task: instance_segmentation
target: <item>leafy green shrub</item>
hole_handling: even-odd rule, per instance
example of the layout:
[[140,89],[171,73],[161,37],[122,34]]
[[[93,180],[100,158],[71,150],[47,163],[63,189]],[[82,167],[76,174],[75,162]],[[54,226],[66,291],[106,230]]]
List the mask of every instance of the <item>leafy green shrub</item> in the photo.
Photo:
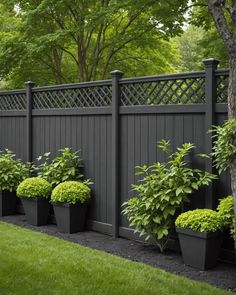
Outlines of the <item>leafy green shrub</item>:
[[14,154],[10,151],[6,149],[6,150],[0,152],[0,190],[2,191],[6,190],[7,191],[14,191],[22,180],[30,176],[30,171],[28,166],[22,163],[21,159],[16,159]]
[[212,157],[213,155],[214,164],[218,171],[221,173],[225,171],[229,168],[230,164],[235,156],[236,156],[236,148],[233,142],[234,139],[236,135],[236,120],[234,119],[229,119],[222,125],[224,126],[213,126],[212,130],[209,132],[213,132],[212,138],[216,139],[214,143]]
[[53,202],[66,203],[74,204],[79,203],[83,203],[90,198],[91,189],[84,183],[75,181],[68,181],[60,184],[54,188],[52,194],[51,199]]
[[145,235],[148,240],[151,236],[155,238],[161,251],[163,251],[169,238],[169,233],[174,224],[173,216],[175,215],[176,211],[184,202],[188,200],[188,196],[195,190],[199,189],[203,185],[208,185],[215,176],[207,172],[203,172],[197,169],[192,169],[187,167],[187,163],[184,159],[191,151],[194,147],[194,145],[190,143],[184,143],[175,153],[171,154],[169,147],[170,145],[168,141],[163,140],[158,143],[158,145],[168,156],[169,160],[165,163],[155,163],[150,166],[137,167],[139,171],[136,173],[142,176],[140,183],[132,186],[134,191],[136,192],[136,196],[132,198],[123,204],[124,207],[123,214],[127,215],[130,225],[135,227],[135,232],[139,232],[140,236]]
[[38,161],[45,160],[38,168],[39,172],[38,171],[38,176],[45,179],[54,187],[62,182],[69,181],[80,181],[83,176],[79,170],[79,165],[82,159],[78,155],[79,151],[72,152],[70,148],[63,148],[65,149],[60,149],[61,155],[53,159],[51,163],[49,161],[49,157],[50,153],[46,153],[42,156],[38,157]]
[[230,232],[233,238],[235,238],[235,224],[234,209],[233,200],[233,196],[229,196],[220,200],[220,202],[217,208],[218,214],[219,214],[221,218],[223,223],[223,227],[230,230]]
[[28,178],[21,182],[18,187],[16,193],[18,197],[34,198],[37,197],[43,197],[47,198],[51,196],[50,195],[52,190],[52,188],[49,182],[48,182],[44,179],[37,177],[31,177],[33,178]]
[[[234,162],[236,158],[236,147],[235,143],[236,139],[236,121],[233,117],[224,122],[223,126],[213,126],[211,131],[213,134],[212,138],[216,139],[215,140],[212,153],[214,164],[220,174],[228,169]],[[236,243],[236,213],[233,212],[233,197],[228,197],[226,200],[222,200],[218,208],[219,214],[224,215],[225,213],[226,217],[224,219],[226,223],[229,222],[230,231]],[[231,176],[232,183],[233,181],[233,173]]]
[[179,215],[175,222],[175,225],[180,228],[190,229],[191,230],[201,232],[215,232],[222,229],[223,227],[223,223],[221,218],[217,212],[210,209],[195,209],[197,210],[188,211],[183,213]]

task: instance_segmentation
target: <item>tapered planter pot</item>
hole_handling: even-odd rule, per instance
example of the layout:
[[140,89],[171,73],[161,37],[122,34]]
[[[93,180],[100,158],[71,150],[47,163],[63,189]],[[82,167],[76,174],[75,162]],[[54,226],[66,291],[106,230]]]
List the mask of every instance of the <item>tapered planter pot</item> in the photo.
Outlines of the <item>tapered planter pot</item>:
[[16,203],[17,199],[16,194],[15,192],[5,191],[0,191],[0,217],[4,216],[11,215],[15,214],[16,210]]
[[79,203],[78,204],[58,203],[54,203],[53,201],[53,207],[57,224],[59,231],[67,233],[75,233],[84,230],[86,217],[87,209],[87,204],[83,204]]
[[223,239],[223,235],[221,232],[209,233],[196,232],[189,229],[176,228],[178,235],[183,258],[185,264],[198,269],[202,270],[206,270],[212,268],[216,266],[218,257],[219,257],[222,243]]
[[31,224],[35,226],[47,225],[48,221],[49,214],[50,208],[50,204],[48,199],[40,197],[35,197],[37,198],[21,198],[24,209],[26,216],[27,221]]

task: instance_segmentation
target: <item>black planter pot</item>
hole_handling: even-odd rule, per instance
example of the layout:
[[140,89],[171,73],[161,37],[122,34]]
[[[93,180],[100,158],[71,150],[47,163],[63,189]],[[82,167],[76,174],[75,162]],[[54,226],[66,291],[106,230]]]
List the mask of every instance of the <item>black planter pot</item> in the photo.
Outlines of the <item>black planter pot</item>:
[[29,223],[35,226],[37,226],[46,225],[48,222],[50,206],[49,200],[45,198],[38,197],[36,198],[21,198],[24,209],[25,215],[26,213],[26,218]]
[[16,194],[15,192],[5,191],[0,191],[0,217],[4,216],[11,215],[15,214],[16,210],[16,203],[17,199]]
[[198,269],[202,270],[206,270],[215,267],[219,256],[223,239],[223,235],[221,232],[209,233],[196,232],[188,229],[176,228],[178,235],[180,243],[181,250],[183,258],[185,264]]
[[76,205],[65,203],[53,203],[53,207],[57,224],[59,231],[67,233],[75,233],[84,230],[86,217],[87,209],[87,204],[74,204]]

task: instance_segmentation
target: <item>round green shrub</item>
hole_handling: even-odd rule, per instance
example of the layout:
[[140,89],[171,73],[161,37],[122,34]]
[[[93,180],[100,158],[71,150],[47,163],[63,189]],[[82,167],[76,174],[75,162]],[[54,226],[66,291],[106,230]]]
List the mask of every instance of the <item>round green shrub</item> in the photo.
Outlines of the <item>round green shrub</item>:
[[53,189],[51,199],[53,202],[66,203],[74,204],[79,203],[83,203],[90,197],[91,189],[85,184],[81,182],[73,181],[67,181],[58,185]]
[[3,191],[14,191],[16,190],[18,185],[26,178],[30,176],[30,170],[28,166],[24,164],[23,164],[21,160],[15,158],[15,154],[9,150],[5,150],[0,152],[0,190]]
[[31,177],[33,178],[28,178],[21,182],[18,187],[16,193],[18,197],[25,197],[29,198],[42,197],[49,198],[52,190],[50,183],[43,179],[38,177]]
[[215,232],[222,229],[223,228],[223,224],[222,220],[217,212],[210,209],[195,209],[197,210],[188,211],[183,213],[179,215],[175,222],[175,225],[180,228],[190,229],[191,230],[201,232]]

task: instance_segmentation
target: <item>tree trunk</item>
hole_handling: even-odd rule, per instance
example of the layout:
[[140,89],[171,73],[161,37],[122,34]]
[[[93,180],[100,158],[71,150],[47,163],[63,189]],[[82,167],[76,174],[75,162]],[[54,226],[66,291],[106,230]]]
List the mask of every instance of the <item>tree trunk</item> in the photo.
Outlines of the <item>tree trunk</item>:
[[[229,76],[228,97],[228,117],[236,119],[236,86],[235,88],[236,82],[236,55],[232,53],[232,57],[230,59],[230,69]],[[235,230],[236,228],[236,156],[231,163],[230,167],[231,185],[232,192],[234,200],[234,205],[235,225]],[[236,230],[235,232],[235,250],[236,248]],[[236,138],[233,139],[234,145],[236,145]]]

